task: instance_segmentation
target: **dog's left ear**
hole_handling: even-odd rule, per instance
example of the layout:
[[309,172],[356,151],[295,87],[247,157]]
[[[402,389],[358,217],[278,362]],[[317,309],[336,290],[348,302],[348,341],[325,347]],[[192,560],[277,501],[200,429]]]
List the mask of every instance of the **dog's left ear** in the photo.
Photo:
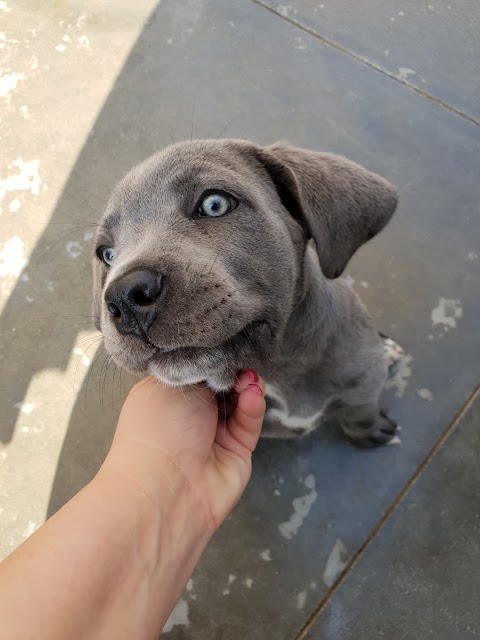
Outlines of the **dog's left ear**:
[[398,199],[396,190],[388,181],[343,157],[327,153],[319,153],[279,144],[259,148],[257,157],[268,172],[276,187],[283,204],[291,214],[305,229],[309,237],[314,239],[323,273],[329,278],[336,278],[341,275],[350,259],[358,248],[381,231],[394,213]]

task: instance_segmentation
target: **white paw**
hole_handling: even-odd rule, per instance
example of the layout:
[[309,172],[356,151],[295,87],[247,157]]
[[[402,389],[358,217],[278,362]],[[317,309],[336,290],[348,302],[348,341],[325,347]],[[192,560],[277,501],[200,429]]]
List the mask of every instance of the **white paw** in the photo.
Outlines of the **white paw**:
[[402,356],[404,352],[403,348],[390,338],[383,338],[384,350],[384,355],[388,368],[392,367]]

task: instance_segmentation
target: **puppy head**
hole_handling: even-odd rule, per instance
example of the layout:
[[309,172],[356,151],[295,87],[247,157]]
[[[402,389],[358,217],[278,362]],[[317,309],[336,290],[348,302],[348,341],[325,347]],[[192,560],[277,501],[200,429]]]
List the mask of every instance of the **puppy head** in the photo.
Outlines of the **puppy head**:
[[305,246],[309,238],[315,239],[322,269],[327,277],[339,276],[356,249],[384,226],[396,207],[395,193],[389,182],[342,158],[277,145],[262,148],[242,140],[202,141],[175,144],[133,169],[115,189],[99,227],[94,270],[94,314],[104,335],[106,349],[120,366],[132,371],[148,372],[169,385],[181,385],[207,381],[214,390],[226,390],[232,387],[237,371],[248,366],[262,370],[281,343],[282,336],[299,295]]

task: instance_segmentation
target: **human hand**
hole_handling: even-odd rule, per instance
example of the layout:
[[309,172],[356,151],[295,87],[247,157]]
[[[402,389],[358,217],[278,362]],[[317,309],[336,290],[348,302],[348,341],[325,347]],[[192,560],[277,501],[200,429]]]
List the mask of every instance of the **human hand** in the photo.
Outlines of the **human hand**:
[[257,443],[265,411],[264,384],[252,370],[245,370],[239,374],[235,387],[229,395],[219,398],[208,387],[201,385],[179,388],[167,388],[151,377],[140,382],[132,389],[123,406],[113,444],[107,462],[151,495],[162,502],[186,490],[200,504],[212,533],[230,512],[245,488],[251,474],[251,454]]

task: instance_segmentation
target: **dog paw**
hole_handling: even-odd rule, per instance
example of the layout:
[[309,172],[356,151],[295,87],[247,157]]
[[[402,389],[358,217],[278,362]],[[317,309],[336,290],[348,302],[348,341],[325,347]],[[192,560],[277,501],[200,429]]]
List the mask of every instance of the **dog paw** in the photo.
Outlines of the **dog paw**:
[[400,345],[390,338],[382,336],[383,339],[384,353],[385,360],[389,369],[404,355],[404,350]]
[[399,444],[400,442],[398,435],[400,430],[397,424],[384,413],[381,412],[375,424],[361,437],[351,438],[353,443],[356,446],[360,448],[371,448],[391,444]]

